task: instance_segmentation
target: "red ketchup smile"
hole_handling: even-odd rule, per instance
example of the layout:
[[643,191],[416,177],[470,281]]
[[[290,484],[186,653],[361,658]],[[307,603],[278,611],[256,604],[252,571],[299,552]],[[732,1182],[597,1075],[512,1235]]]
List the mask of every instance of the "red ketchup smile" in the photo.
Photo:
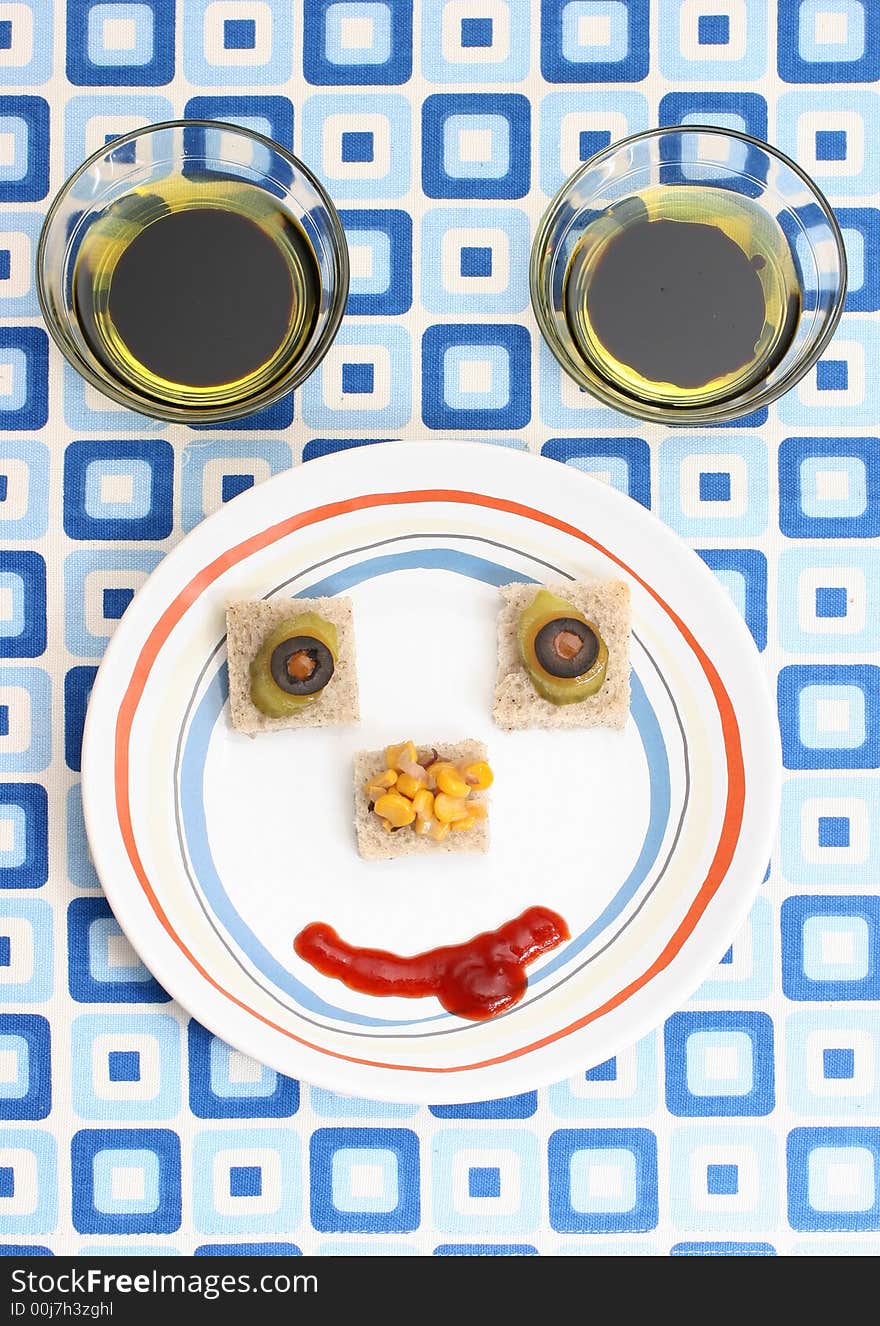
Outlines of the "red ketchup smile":
[[521,999],[527,987],[526,966],[570,937],[565,919],[547,908],[535,905],[496,930],[484,932],[464,943],[437,948],[409,958],[381,950],[348,945],[327,923],[309,923],[294,939],[295,953],[323,974],[335,978],[359,993],[414,998],[435,995],[449,1013],[472,1020],[486,1020],[509,1009]]

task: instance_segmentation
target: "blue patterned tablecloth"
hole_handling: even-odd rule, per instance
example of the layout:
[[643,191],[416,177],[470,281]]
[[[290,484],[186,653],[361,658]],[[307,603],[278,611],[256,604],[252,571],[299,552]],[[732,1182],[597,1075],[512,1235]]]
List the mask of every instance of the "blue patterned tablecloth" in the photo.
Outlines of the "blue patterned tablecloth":
[[[880,667],[880,448],[877,441],[880,119],[880,4],[872,0],[690,0],[330,0],[66,0],[0,0],[0,1119],[0,1252],[439,1252],[848,1254],[880,1251]],[[170,1001],[123,940],[88,861],[78,783],[82,719],[99,656],[133,593],[179,536],[226,500],[285,467],[363,440],[436,435],[528,448],[611,483],[656,512],[699,550],[744,614],[776,690],[786,770],[781,835],[748,924],[689,1005],[632,1049],[549,1089],[483,1105],[419,1109],[345,1098],[275,1075],[217,1041]],[[354,268],[349,313],[330,356],[297,397],[237,426],[203,432],[160,425],[113,407],[67,369],[39,322],[32,272],[36,234],[49,197],[83,156],[121,132],[177,114],[252,125],[295,149],[322,177],[342,210]],[[549,197],[584,157],[627,132],[678,122],[714,122],[770,138],[812,174],[837,207],[852,270],[845,316],[828,353],[794,393],[734,428],[675,434],[602,410],[569,384],[542,345],[527,301],[528,238]]]

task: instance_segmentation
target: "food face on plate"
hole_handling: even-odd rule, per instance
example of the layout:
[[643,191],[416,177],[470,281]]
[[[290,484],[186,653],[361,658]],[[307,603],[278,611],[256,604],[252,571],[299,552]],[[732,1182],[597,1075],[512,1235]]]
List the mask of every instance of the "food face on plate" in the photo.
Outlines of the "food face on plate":
[[[502,730],[625,727],[630,701],[630,609],[628,584],[617,580],[562,582],[545,587],[519,583],[502,586],[493,718]],[[227,648],[231,723],[249,735],[300,727],[321,727],[354,722],[360,719],[352,606],[347,597],[237,602],[227,609]],[[394,741],[383,750],[358,752],[354,762],[355,842],[362,859],[377,862],[405,855],[489,851],[489,790],[495,780],[487,747],[477,740],[416,744],[410,739]],[[408,957],[346,943],[324,922],[311,922],[293,939],[297,956],[361,993],[415,997],[436,996],[447,1012],[478,1021],[508,1010],[521,999],[527,987],[526,966],[570,937],[564,918],[536,904],[496,929],[458,943]]]

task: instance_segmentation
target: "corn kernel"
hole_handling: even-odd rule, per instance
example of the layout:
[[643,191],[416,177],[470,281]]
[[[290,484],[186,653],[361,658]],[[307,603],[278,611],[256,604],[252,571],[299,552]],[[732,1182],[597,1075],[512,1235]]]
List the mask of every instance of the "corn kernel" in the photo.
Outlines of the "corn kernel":
[[488,818],[488,804],[483,800],[469,800],[467,804],[468,813],[470,817],[476,820],[484,820]]
[[469,812],[464,800],[452,797],[440,791],[435,797],[434,810],[435,817],[443,823],[450,823],[465,818]]
[[437,785],[441,792],[455,798],[466,798],[470,791],[470,786],[455,767],[450,764],[440,769],[436,774]]
[[411,763],[417,762],[417,754],[416,749],[412,741],[407,741],[402,743],[388,746],[385,752],[387,765],[392,769],[399,770],[401,760],[405,760]]
[[415,833],[419,836],[429,836],[434,828],[437,822],[430,817],[426,817],[417,814],[413,828]]
[[415,794],[412,799],[414,808],[418,817],[425,819],[432,819],[434,812],[434,794],[426,788],[422,787]]
[[464,767],[462,773],[465,781],[473,788],[480,790],[484,790],[491,786],[494,780],[494,775],[492,769],[486,761],[477,761]]
[[405,796],[412,799],[424,785],[421,780],[407,773],[401,773],[397,776],[396,789]]
[[394,786],[397,781],[397,773],[391,769],[387,769],[382,772],[375,774],[365,785],[364,790],[369,799],[374,800],[386,790]]
[[451,826],[447,823],[442,823],[435,820],[433,827],[430,832],[430,836],[434,842],[442,843],[449,833]]
[[468,815],[452,823],[450,827],[452,831],[466,831],[472,829],[478,821],[473,815]]
[[412,802],[395,790],[387,792],[376,801],[374,807],[375,813],[389,821],[392,827],[401,827],[411,824],[415,818],[415,813]]

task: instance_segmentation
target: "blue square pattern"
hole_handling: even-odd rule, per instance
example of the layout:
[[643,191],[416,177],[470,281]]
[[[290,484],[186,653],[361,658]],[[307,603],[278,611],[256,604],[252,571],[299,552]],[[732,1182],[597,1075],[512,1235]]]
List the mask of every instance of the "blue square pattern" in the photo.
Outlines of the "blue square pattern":
[[64,455],[64,528],[69,537],[80,540],[162,540],[170,534],[173,524],[173,485],[174,453],[169,443],[160,439],[73,441],[66,449]]
[[[444,324],[427,328],[422,341],[422,409],[424,424],[433,429],[489,429],[512,430],[523,428],[529,422],[531,407],[529,391],[531,344],[527,329],[516,325],[468,324]],[[513,383],[519,384],[517,392],[512,389]]]
[[817,0],[778,0],[778,73],[787,82],[808,84],[863,83],[873,81],[880,77],[880,12],[871,0],[835,0],[826,4]]
[[591,1068],[586,1070],[584,1076],[586,1081],[593,1082],[612,1082],[617,1080],[617,1063],[616,1058],[611,1058]]
[[514,1096],[497,1098],[488,1101],[467,1103],[458,1105],[434,1105],[429,1107],[431,1114],[440,1119],[523,1119],[533,1116],[537,1109],[537,1092],[531,1091]]
[[700,15],[698,19],[698,41],[700,45],[727,45],[730,39],[730,20],[727,14],[712,14],[710,15]]
[[852,1048],[825,1048],[823,1052],[823,1077],[828,1080],[851,1080],[854,1076],[854,1052]]
[[846,848],[850,846],[850,821],[848,817],[842,816],[819,816],[817,822],[817,828],[818,846],[823,847]]
[[83,1129],[74,1134],[71,1143],[73,1226],[82,1234],[170,1233],[179,1228],[181,1219],[181,1165],[179,1136],[171,1130],[154,1128],[108,1128],[104,1129]]
[[634,83],[646,77],[649,65],[649,0],[624,0],[620,3],[594,3],[590,0],[541,0],[541,68],[546,81],[554,83],[614,82]]
[[320,1128],[313,1132],[310,1141],[310,1196],[312,1225],[320,1232],[405,1232],[415,1230],[420,1222],[419,1136],[406,1128],[359,1128]]
[[609,145],[611,141],[611,132],[606,130],[581,130],[578,135],[579,153],[580,160],[584,162]]
[[255,438],[246,432],[216,441],[199,440],[184,449],[180,464],[181,486],[181,520],[184,531],[189,530],[239,492],[290,466],[293,460],[290,445],[279,438]]
[[880,899],[870,896],[793,895],[783,901],[781,912],[782,968],[782,989],[787,998],[796,1001],[862,1001],[880,999]]
[[262,133],[292,151],[294,114],[292,102],[287,96],[257,94],[229,96],[220,94],[196,96],[189,99],[184,107],[184,116],[188,118],[228,122],[250,128]]
[[342,391],[346,394],[371,394],[374,390],[374,365],[365,363],[342,363]]
[[460,38],[462,48],[484,48],[491,47],[493,39],[493,23],[491,18],[465,18],[461,19]]
[[[182,60],[178,60],[178,68],[195,87],[222,87],[226,92],[250,86],[284,90],[291,75],[294,45],[294,8],[283,0],[240,0],[235,4],[217,4],[215,0],[178,0],[181,22]],[[253,24],[253,46],[242,44],[230,46],[226,40],[228,22]],[[233,41],[244,42],[247,38],[249,29],[234,27]]]
[[[51,1133],[30,1127],[26,1129],[3,1127],[2,1134],[3,1159],[0,1163],[0,1231],[4,1236],[23,1234],[32,1239],[34,1235],[50,1233],[56,1229],[58,1218],[58,1171],[56,1142]],[[14,1249],[3,1247],[4,1254],[15,1255]],[[21,1248],[22,1255],[31,1255],[32,1248]]]
[[5,934],[0,934],[0,967],[10,968],[12,955],[11,948],[11,940],[9,936]]
[[[0,280],[6,281],[9,280],[11,273],[11,253],[7,248],[0,251]],[[2,499],[5,500],[5,491]]]
[[815,614],[817,618],[844,618],[847,614],[847,593],[845,588],[839,587],[817,587],[815,593]]
[[259,1166],[232,1166],[229,1171],[229,1192],[231,1197],[258,1197],[262,1195],[262,1172]]
[[170,998],[129,948],[105,898],[76,898],[69,906],[67,916],[68,950],[68,986],[73,999],[82,1003],[148,1003],[167,1002]]
[[698,549],[699,555],[727,591],[743,617],[759,650],[765,649],[767,643],[768,575],[767,559],[764,553],[755,549]]
[[132,3],[108,3],[104,0],[68,0],[66,69],[69,81],[76,85],[93,87],[160,86],[170,82],[174,73],[175,51],[175,0],[136,0]]
[[815,134],[815,157],[817,161],[845,161],[847,154],[847,133],[843,130],[817,130]]
[[8,737],[10,728],[9,723],[9,706],[3,703],[0,707],[0,737]]
[[221,498],[224,503],[228,502],[241,493],[248,490],[254,486],[255,478],[253,474],[226,474],[222,476],[221,485]]
[[880,667],[864,664],[793,664],[780,669],[777,685],[777,697],[784,766],[791,769],[876,769],[880,763]]
[[251,50],[256,47],[256,22],[252,19],[225,19],[223,25],[223,44],[226,49]]
[[[49,185],[50,120],[48,103],[44,98],[24,95],[8,96],[0,96],[0,130],[7,145],[6,160],[0,167],[0,202],[32,202],[47,197]],[[22,427],[29,428],[35,425],[23,422]],[[31,330],[32,337],[38,329]]]
[[398,85],[408,82],[412,71],[413,0],[356,0],[346,3],[335,0],[305,0],[303,19],[303,70],[307,82],[318,85]]
[[12,22],[8,20],[2,20],[0,23],[0,50],[7,50],[11,48],[12,44]]
[[446,93],[429,95],[422,106],[422,187],[427,197],[461,199],[514,199],[523,197],[529,190],[531,138],[530,103],[522,94]]
[[501,1175],[500,1168],[496,1166],[483,1167],[479,1166],[471,1166],[468,1171],[468,1189],[470,1198],[496,1198],[500,1196],[501,1190]]
[[188,1028],[189,1102],[192,1113],[200,1118],[285,1118],[293,1116],[299,1108],[300,1095],[298,1082],[241,1055],[192,1019]]
[[486,277],[492,275],[492,248],[483,246],[463,246],[460,251],[460,274],[465,277]]
[[657,1144],[655,1135],[647,1129],[629,1128],[560,1129],[550,1135],[548,1145],[550,1221],[552,1228],[562,1233],[599,1233],[648,1231],[658,1224],[657,1171]]
[[706,1183],[708,1195],[734,1195],[738,1192],[739,1182],[738,1166],[733,1164],[709,1164],[707,1168]]
[[846,391],[848,387],[848,365],[846,361],[838,360],[821,360],[816,367],[816,385],[818,391]]
[[684,1117],[761,1116],[771,1113],[775,1102],[773,1021],[763,1012],[706,1011],[677,1013],[667,1020],[664,1030],[666,1069],[666,1104],[671,1114]]
[[340,216],[347,238],[352,265],[347,311],[354,315],[397,315],[407,312],[412,303],[412,221],[407,213],[399,209],[341,209]]
[[370,131],[344,131],[341,136],[341,160],[345,163],[368,163],[374,161],[374,134]]
[[38,1120],[48,1116],[52,1102],[51,1075],[51,1044],[50,1025],[42,1015],[15,1013],[0,1015],[0,1053],[6,1066],[0,1086],[0,1120]]
[[3,845],[0,855],[0,890],[41,888],[48,880],[48,799],[46,789],[40,783],[22,782],[1,782],[0,787],[0,822],[4,831]]
[[730,472],[701,472],[699,476],[699,492],[700,500],[706,502],[729,502],[731,494],[731,479]]
[[141,1076],[140,1055],[137,1051],[110,1051],[108,1055],[108,1077],[111,1082],[137,1082]]
[[789,1133],[787,1141],[788,1193],[788,1219],[793,1229],[805,1231],[875,1231],[880,1229],[880,1129],[868,1127],[832,1127],[797,1127]]
[[116,620],[121,618],[133,597],[133,590],[124,588],[105,588],[102,593],[104,618]]
[[82,1013],[74,1018],[71,1026],[70,1075],[73,1109],[80,1119],[120,1123],[171,1120],[177,1116],[181,1102],[180,1077],[180,1028],[175,1018],[163,1013],[104,1012]]
[[0,1001],[6,1006],[34,1006],[42,1003],[52,996],[54,981],[54,920],[51,906],[40,898],[27,895],[5,893],[0,895],[0,936],[7,961],[0,964]]
[[651,508],[650,454],[647,442],[642,438],[584,437],[580,438],[553,438],[543,445],[541,454],[588,473],[598,473],[615,487],[644,506]]

